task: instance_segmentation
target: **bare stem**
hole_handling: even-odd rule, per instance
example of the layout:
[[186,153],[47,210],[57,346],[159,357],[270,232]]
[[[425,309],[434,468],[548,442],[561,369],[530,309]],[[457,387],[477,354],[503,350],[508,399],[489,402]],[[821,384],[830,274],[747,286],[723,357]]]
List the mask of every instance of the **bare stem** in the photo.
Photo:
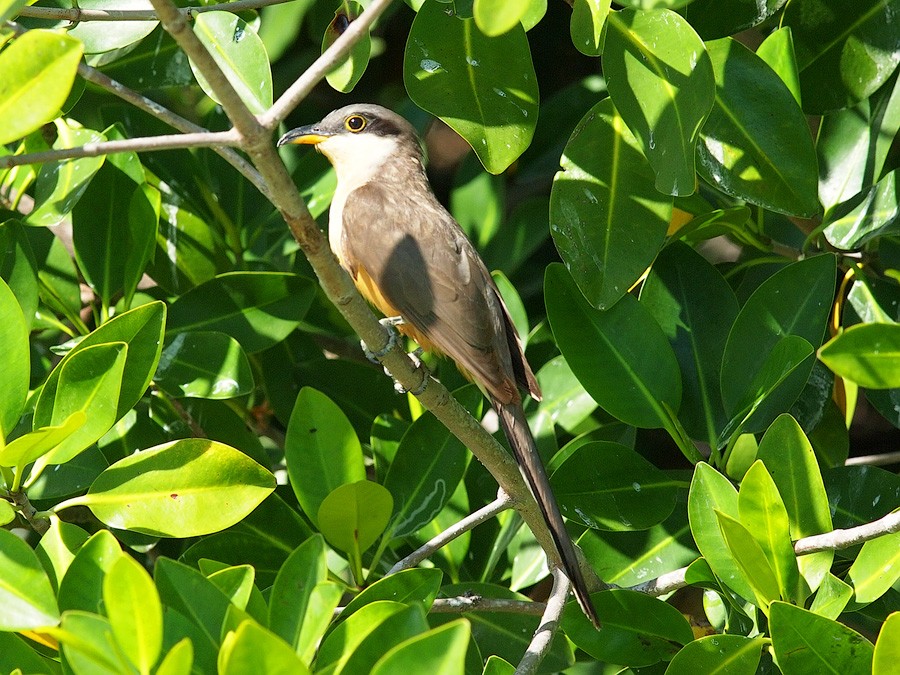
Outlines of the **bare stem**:
[[560,618],[563,612],[570,585],[568,578],[557,568],[553,573],[553,586],[539,625],[524,655],[515,671],[516,675],[532,675],[538,672],[539,666],[550,650],[553,638],[559,627]]
[[[42,19],[69,21],[74,23],[94,21],[158,21],[158,17],[155,11],[151,9],[143,10],[97,10],[77,8],[35,7],[22,7],[17,16]],[[238,0],[234,2],[201,6],[179,8],[180,12],[189,20],[195,15],[211,11],[228,11],[234,13],[241,11],[255,9],[278,4],[283,4],[293,0]]]

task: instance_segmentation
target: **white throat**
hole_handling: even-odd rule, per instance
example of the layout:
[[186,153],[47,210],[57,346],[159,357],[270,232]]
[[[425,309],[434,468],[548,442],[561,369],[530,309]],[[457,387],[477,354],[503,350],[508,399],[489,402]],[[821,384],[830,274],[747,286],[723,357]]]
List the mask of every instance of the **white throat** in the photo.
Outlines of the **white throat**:
[[337,185],[329,212],[329,237],[331,249],[342,262],[344,258],[341,250],[342,216],[343,207],[349,194],[354,190],[369,182],[382,172],[384,164],[397,154],[399,150],[396,138],[363,133],[359,135],[344,134],[333,136],[319,143],[317,147],[330,161],[334,167],[337,175]]

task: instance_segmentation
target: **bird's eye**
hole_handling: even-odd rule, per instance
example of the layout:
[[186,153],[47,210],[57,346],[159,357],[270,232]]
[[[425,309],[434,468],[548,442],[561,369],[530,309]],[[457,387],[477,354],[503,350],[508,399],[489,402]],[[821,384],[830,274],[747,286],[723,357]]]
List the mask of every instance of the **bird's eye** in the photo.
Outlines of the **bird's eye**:
[[354,133],[362,131],[365,127],[367,123],[365,118],[359,115],[352,115],[345,119],[345,125],[346,129]]

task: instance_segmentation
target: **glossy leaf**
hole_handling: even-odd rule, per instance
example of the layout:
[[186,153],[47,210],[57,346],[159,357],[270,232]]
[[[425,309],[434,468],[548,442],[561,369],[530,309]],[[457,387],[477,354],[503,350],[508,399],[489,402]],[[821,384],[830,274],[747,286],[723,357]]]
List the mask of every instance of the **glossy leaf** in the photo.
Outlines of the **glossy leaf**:
[[268,625],[272,631],[293,646],[300,653],[300,638],[305,617],[309,610],[312,594],[315,587],[327,579],[327,571],[324,542],[321,535],[314,535],[294,550],[279,570],[274,583],[269,603],[269,614]]
[[73,609],[64,614],[61,626],[61,653],[70,671],[78,675],[96,674],[101,675],[111,675],[130,668],[124,656],[118,650],[114,642],[110,622],[105,616]]
[[34,476],[47,465],[65,463],[97,441],[110,429],[117,419],[117,405],[120,400],[128,349],[126,344],[121,341],[87,346],[60,363],[57,369],[61,371],[53,389],[44,388],[37,402],[34,419],[36,425],[40,422],[43,427],[65,425],[74,413],[83,413],[85,421],[48,453],[41,456],[33,470]]
[[900,387],[900,324],[871,323],[852,326],[843,331],[820,348],[819,357],[835,374],[857,383],[861,386],[876,389],[890,389]]
[[809,608],[813,612],[819,615],[836,621],[854,595],[853,588],[829,572],[824,577]]
[[601,56],[603,43],[603,31],[611,3],[610,0],[574,0],[570,22],[570,33],[573,44],[579,52],[588,56]]
[[[757,456],[765,465],[773,480],[784,503],[790,523],[790,538],[794,540],[831,531],[832,525],[828,499],[816,457],[810,442],[794,418],[788,415],[780,415],[766,432],[759,444]],[[832,551],[822,551],[796,558],[800,569],[810,588],[815,590],[830,568],[834,555]]]
[[[605,442],[593,442],[581,446],[562,463],[552,476],[553,489],[563,514],[594,528],[613,530],[647,529],[668,517],[674,508],[678,484],[635,451],[618,444]],[[603,465],[604,470],[598,473],[590,468]]]
[[[882,236],[896,234],[900,228],[900,187],[897,183],[897,170],[887,174],[875,185],[857,198],[835,209],[826,221],[827,225],[823,232],[830,243],[837,248],[845,250],[858,249],[868,242]],[[846,207],[853,207],[848,211]]]
[[872,671],[873,645],[857,632],[839,623],[787,603],[777,602],[772,605],[769,618],[772,641],[776,661],[783,672],[837,672],[846,675],[868,675]]
[[698,548],[715,575],[742,597],[746,599],[753,599],[752,589],[739,569],[737,563],[727,547],[724,537],[718,523],[717,513],[726,514],[734,518],[738,518],[738,494],[727,478],[707,464],[701,463],[696,466],[688,498],[688,512],[691,531]]
[[[116,414],[116,420],[133,408],[147,388],[156,369],[161,350],[167,307],[161,302],[152,302],[116,316],[100,326],[74,345],[47,380],[42,389],[41,398],[47,397],[48,402],[54,399],[58,385],[59,375],[66,363],[81,351],[95,345],[121,342],[127,345],[127,355],[122,376],[122,383]],[[35,427],[48,425],[51,418],[41,413],[42,409],[39,404],[34,420]]]
[[158,284],[173,294],[185,293],[200,284],[211,281],[217,273],[229,268],[222,244],[212,227],[189,209],[163,202],[154,259],[147,272]]
[[189,63],[175,41],[161,27],[139,43],[129,47],[127,58],[119,58],[101,67],[102,72],[118,82],[139,92],[174,87],[192,86],[196,82]]
[[218,659],[218,672],[222,675],[242,675],[249,672],[259,672],[303,675],[310,672],[306,666],[285,642],[272,633],[253,621],[248,620],[241,623],[235,632],[226,635]]
[[[224,11],[212,11],[197,15],[194,21],[194,32],[209,52],[241,99],[253,114],[262,114],[273,104],[273,87],[271,70],[264,46],[253,28],[235,14]],[[205,93],[216,102],[220,103],[209,85],[192,62],[191,67]]]
[[776,573],[759,544],[747,528],[737,520],[721,513],[715,512],[727,548],[735,562],[737,568],[753,592],[754,602],[764,612],[768,613],[769,605],[780,597],[778,581]]
[[28,464],[55,448],[85,424],[87,417],[83,410],[76,410],[57,426],[42,427],[18,437],[0,450],[0,466],[17,467],[21,470]]
[[437,627],[421,635],[410,638],[393,648],[380,659],[371,671],[372,675],[403,675],[420,670],[436,675],[453,675],[463,671],[471,633],[468,621],[462,619]]
[[408,604],[420,604],[426,611],[430,608],[440,589],[443,575],[440,570],[433,568],[410,568],[384,577],[366,588],[350,601],[341,613],[340,619],[344,620],[358,610],[371,603],[386,600]]
[[288,427],[285,443],[285,457],[292,486],[302,509],[312,522],[316,523],[321,503],[336,487],[366,479],[360,442],[354,430],[340,408],[322,393],[305,386],[298,396]]
[[446,13],[439,2],[426,2],[418,12],[411,28],[404,58],[404,83],[411,98],[418,106],[439,117],[469,143],[487,170],[496,174],[505,170],[530,144],[534,131],[538,109],[538,88],[525,31],[521,26],[515,26],[503,35],[488,37],[479,30],[474,19],[463,19]]
[[873,521],[900,507],[900,476],[875,466],[841,466],[829,470],[823,475],[832,511],[832,516],[835,529],[849,528]]
[[758,0],[694,0],[689,3],[679,3],[686,5],[680,12],[705,40],[727,36],[759,24],[771,16],[785,4],[786,0]]
[[221,275],[187,292],[170,305],[168,322],[169,334],[176,334],[188,331],[217,331],[232,336],[249,352],[256,352],[268,348],[284,339],[303,319],[314,297],[315,287],[309,279],[292,274],[269,272],[234,272]]
[[889,77],[900,61],[900,36],[894,28],[894,19],[898,6],[895,0],[860,0],[849,7],[838,0],[802,0],[788,3],[781,19],[781,25],[792,27],[796,49],[805,112],[814,114],[845,107],[869,96]]
[[784,82],[764,61],[731,38],[706,43],[711,58],[716,82],[716,102],[702,130],[698,151],[700,176],[725,193],[779,213],[800,216],[812,216],[818,212],[816,155],[806,119]]
[[366,480],[338,486],[322,502],[318,511],[318,523],[322,533],[330,544],[339,550],[347,552],[356,557],[370,548],[386,528],[390,519],[393,506],[393,500],[389,492],[379,484]]
[[72,560],[60,583],[58,596],[60,607],[63,611],[82,610],[96,613],[100,611],[102,601],[103,579],[115,563],[124,555],[118,542],[108,530],[103,529],[92,536],[82,545]]
[[563,616],[562,624],[567,634],[579,648],[599,660],[635,667],[651,665],[663,660],[670,660],[681,647],[694,639],[690,627],[683,615],[670,605],[641,593],[618,589],[592,594],[592,600],[601,619],[602,627],[600,632],[593,628],[574,603],[568,606]]
[[[368,64],[372,49],[370,36],[366,34],[350,48],[350,52],[331,69],[326,76],[328,83],[335,89],[345,94],[351,92],[364,73]],[[359,15],[362,9],[357,2],[348,2],[342,4],[335,14],[334,18],[325,30],[322,43],[322,53],[333,44]]]
[[756,50],[756,54],[766,62],[779,76],[789,89],[797,103],[801,105],[801,95],[798,70],[793,42],[793,38],[790,27],[785,26],[769,34]]
[[0,72],[4,73],[0,88],[0,146],[19,139],[37,129],[57,116],[72,86],[83,51],[81,43],[76,39],[57,33],[45,30],[31,30],[16,39],[0,53]]
[[569,139],[560,162],[563,170],[555,175],[551,192],[550,217],[551,234],[565,264],[590,304],[601,309],[609,309],[624,295],[650,264],[663,244],[671,213],[671,200],[652,187],[654,175],[635,138],[609,99],[594,106],[580,122]]
[[856,603],[867,603],[876,600],[891,588],[900,577],[900,532],[882,536],[864,543],[848,573],[848,579],[852,582]]
[[7,530],[0,528],[0,601],[4,609],[0,616],[0,628],[4,631],[19,631],[57,625],[60,616],[53,590],[35,554],[23,540]]
[[747,527],[760,547],[775,574],[781,598],[798,604],[805,600],[809,590],[801,582],[797,558],[794,553],[787,510],[777,487],[762,461],[757,460],[744,475],[739,493],[738,506],[740,522]]
[[[0,344],[4,344],[4,367],[0,369],[0,439],[6,438],[18,422],[24,409],[29,387],[30,365],[28,326],[15,296],[4,280],[0,278]],[[0,458],[5,458],[6,451],[0,447]],[[5,463],[0,459],[0,465],[11,466],[11,464]]]
[[625,9],[609,14],[603,54],[604,73],[612,102],[638,141],[656,176],[655,188],[663,194],[682,195],[693,193],[696,187],[695,148],[701,127],[715,101],[715,81],[710,60],[702,41],[686,21],[672,10],[640,11]]
[[872,669],[873,675],[887,675],[896,665],[900,656],[900,613],[894,611],[886,620],[882,626],[875,645]]
[[700,255],[683,243],[672,243],[660,253],[641,289],[640,302],[660,325],[675,353],[681,372],[683,395],[678,417],[691,437],[715,443],[727,420],[722,403],[719,375],[727,337],[739,309],[734,293],[720,273]]
[[678,364],[662,330],[647,311],[629,294],[609,309],[603,312],[590,306],[576,286],[571,276],[559,265],[551,265],[545,273],[545,294],[549,321],[560,349],[578,379],[592,397],[614,417],[634,426],[652,428],[664,426],[667,415],[663,405],[677,411],[681,398],[681,384]]
[[56,518],[51,518],[49,529],[44,534],[34,550],[47,573],[54,591],[58,590],[61,581],[82,545],[88,540],[89,536],[87,532],[79,527]]
[[86,495],[69,501],[68,505],[80,504],[88,506],[97,517],[111,527],[170,537],[191,537],[218,531],[237,523],[257,506],[276,487],[273,475],[242,453],[224,444],[203,439],[185,439],[168,443],[137,453],[115,463],[97,478]]
[[255,384],[249,361],[239,343],[229,335],[212,331],[191,331],[177,334],[163,349],[154,381],[165,392],[176,397],[191,397],[209,399],[228,399],[251,393]]
[[711,675],[752,675],[757,672],[757,668],[765,642],[759,638],[749,638],[742,635],[724,634],[726,635],[705,635],[688,644],[676,654],[666,670],[666,675],[692,675],[701,672]]
[[573,431],[581,423],[597,408],[597,404],[578,381],[564,358],[560,356],[553,359],[547,363],[538,371],[537,376],[542,393],[539,409],[541,413],[548,416],[551,422],[569,431]]
[[[69,35],[83,41],[85,54],[94,54],[122,48],[142,39],[151,33],[158,26],[158,21],[117,21],[111,24],[107,22],[88,21],[77,23],[68,31]],[[152,10],[154,6],[147,0],[79,0],[79,8],[91,10]]]
[[[753,417],[744,427],[744,431],[755,431],[766,427],[779,414],[787,409],[800,393],[809,375],[805,362],[803,368],[786,374],[787,378],[779,381],[778,375],[785,372],[778,363],[780,357],[787,363],[794,362],[804,354],[799,345],[780,344],[788,336],[800,337],[814,347],[821,344],[832,301],[834,289],[835,260],[832,255],[813,257],[787,266],[766,280],[749,298],[735,320],[726,345],[721,375],[723,401],[727,412],[735,415],[759,396],[759,388],[767,379],[762,372],[765,365],[780,366],[770,373],[779,387],[766,403],[758,407]],[[807,364],[812,367],[811,358]]]
[[476,25],[483,34],[490,37],[501,35],[518,25],[529,9],[530,0],[474,0],[473,7],[473,14]]
[[6,283],[13,294],[21,309],[26,328],[30,329],[34,321],[39,299],[38,268],[33,249],[29,241],[25,225],[17,220],[7,220],[0,224],[0,276]]
[[108,616],[116,642],[133,666],[141,673],[149,673],[160,655],[163,639],[163,623],[162,608],[156,588],[150,576],[138,562],[128,556],[121,556],[110,568],[103,581],[103,594],[105,609]]

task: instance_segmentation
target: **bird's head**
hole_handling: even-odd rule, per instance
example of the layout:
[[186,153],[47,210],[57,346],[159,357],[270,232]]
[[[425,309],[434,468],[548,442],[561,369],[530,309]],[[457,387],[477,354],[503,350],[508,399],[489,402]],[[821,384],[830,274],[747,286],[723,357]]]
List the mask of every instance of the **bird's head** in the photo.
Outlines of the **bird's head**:
[[411,124],[401,116],[383,107],[371,104],[356,104],[343,107],[331,112],[319,122],[293,129],[282,136],[277,145],[296,144],[313,145],[329,159],[340,174],[352,166],[356,171],[366,167],[374,171],[390,158],[407,156],[422,157],[417,135]]

